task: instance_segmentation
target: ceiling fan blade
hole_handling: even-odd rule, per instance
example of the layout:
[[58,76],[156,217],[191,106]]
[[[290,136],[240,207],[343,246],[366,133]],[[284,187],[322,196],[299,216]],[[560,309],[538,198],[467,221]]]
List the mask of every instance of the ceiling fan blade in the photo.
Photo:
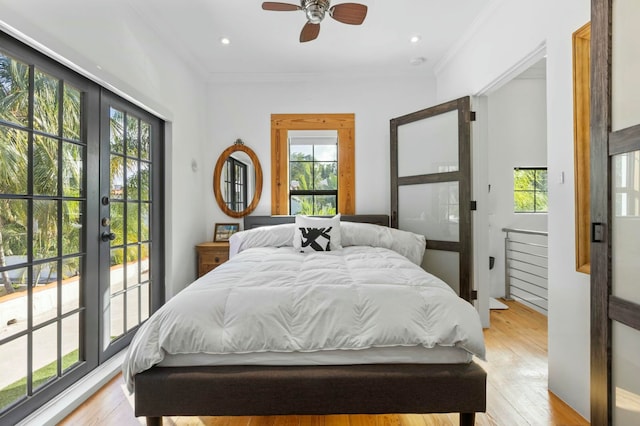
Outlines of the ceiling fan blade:
[[274,11],[292,11],[301,10],[301,7],[297,5],[287,3],[273,2],[263,2],[261,7],[265,10]]
[[320,28],[320,24],[314,24],[308,21],[303,28],[300,35],[300,43],[311,41],[317,38],[319,34]]
[[329,8],[329,13],[332,18],[342,23],[353,25],[358,25],[362,24],[366,16],[368,9],[366,5],[355,3],[343,3]]

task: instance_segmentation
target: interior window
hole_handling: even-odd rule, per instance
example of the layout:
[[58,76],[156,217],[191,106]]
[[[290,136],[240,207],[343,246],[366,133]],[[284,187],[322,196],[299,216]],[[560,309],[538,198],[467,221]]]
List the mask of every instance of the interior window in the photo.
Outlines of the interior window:
[[514,213],[548,213],[548,196],[547,173],[547,167],[543,168],[514,168]]
[[337,211],[338,187],[338,146],[337,131],[330,130],[326,131],[289,131],[289,213],[293,215],[299,214],[310,215],[334,215]]

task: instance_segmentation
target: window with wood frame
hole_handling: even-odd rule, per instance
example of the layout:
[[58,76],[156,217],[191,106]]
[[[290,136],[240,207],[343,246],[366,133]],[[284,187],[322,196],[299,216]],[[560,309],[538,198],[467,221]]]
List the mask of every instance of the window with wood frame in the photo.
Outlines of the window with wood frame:
[[[345,214],[355,214],[355,114],[271,114],[272,201],[272,215],[286,215],[299,213],[324,214],[340,213]],[[314,147],[311,155],[303,158],[310,160],[312,169],[318,169],[319,177],[319,188],[313,186],[304,190],[298,187],[292,186],[290,143],[291,135],[300,135],[300,131],[321,131],[322,132],[333,131],[332,134],[337,134],[337,165],[329,164],[335,161],[325,161],[324,154],[317,156],[318,161],[314,161]],[[302,198],[311,196],[311,206],[318,205],[318,209],[308,211],[297,208],[292,210],[292,196],[298,204]],[[337,184],[328,189],[321,186],[325,179],[329,183],[333,182],[334,177],[330,176],[325,177],[321,174],[334,167],[337,171]],[[337,211],[330,212],[321,200],[329,202],[326,196],[337,196]],[[323,191],[331,191],[331,194],[324,194]],[[292,160],[297,164],[297,157]],[[315,181],[314,174],[310,177]],[[298,193],[301,190],[306,194]]]

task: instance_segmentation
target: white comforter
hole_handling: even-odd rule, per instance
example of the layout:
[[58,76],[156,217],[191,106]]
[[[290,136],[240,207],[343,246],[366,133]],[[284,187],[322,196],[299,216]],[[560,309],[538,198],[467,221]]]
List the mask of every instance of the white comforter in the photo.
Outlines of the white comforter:
[[191,285],[169,301],[140,328],[129,347],[123,366],[124,376],[129,390],[133,392],[133,376],[161,362],[166,354],[202,353],[221,354],[275,351],[280,352],[335,350],[355,350],[374,347],[409,346],[456,346],[484,359],[485,347],[479,318],[473,306],[458,297],[449,286],[399,254],[386,248],[354,246],[337,251],[305,254],[296,252],[290,247],[268,247],[247,249]]

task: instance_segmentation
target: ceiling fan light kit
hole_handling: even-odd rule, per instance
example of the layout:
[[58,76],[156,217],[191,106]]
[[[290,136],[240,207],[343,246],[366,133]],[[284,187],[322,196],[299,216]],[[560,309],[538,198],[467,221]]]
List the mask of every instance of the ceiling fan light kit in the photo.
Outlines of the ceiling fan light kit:
[[368,9],[366,5],[355,3],[343,3],[330,7],[330,0],[301,0],[301,6],[287,3],[271,2],[263,2],[262,7],[264,10],[275,11],[292,11],[301,10],[305,12],[307,22],[304,26],[300,34],[300,42],[307,42],[317,38],[320,30],[320,23],[324,18],[327,11],[333,19],[339,22],[351,25],[358,25],[362,24],[366,16]]

